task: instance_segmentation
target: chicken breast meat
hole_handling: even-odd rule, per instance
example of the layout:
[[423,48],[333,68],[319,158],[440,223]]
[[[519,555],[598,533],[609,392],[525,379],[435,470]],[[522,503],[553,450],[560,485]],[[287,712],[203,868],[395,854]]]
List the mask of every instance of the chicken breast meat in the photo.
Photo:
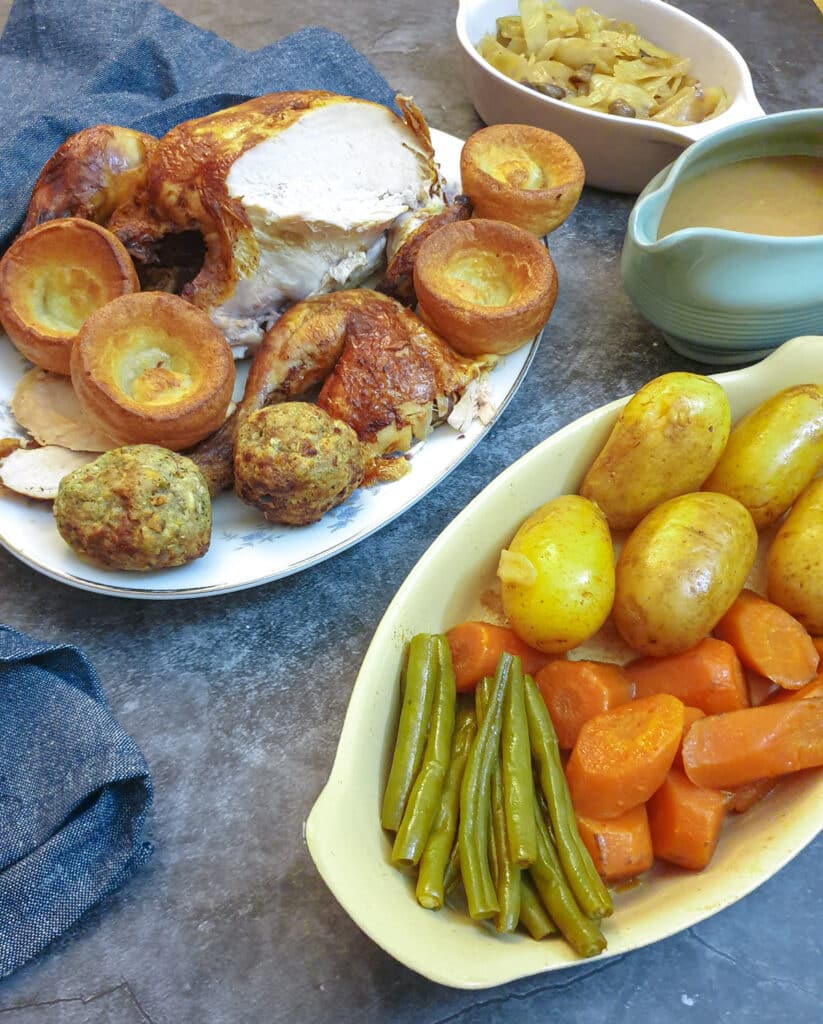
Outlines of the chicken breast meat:
[[403,119],[382,105],[321,91],[273,93],[177,126],[158,142],[149,157],[145,188],[112,216],[109,227],[120,237],[138,263],[162,263],[164,246],[176,237],[201,236],[204,249],[202,265],[194,278],[183,287],[182,295],[207,312],[240,355],[257,347],[268,327],[288,306],[303,298],[359,284],[385,263],[386,237],[396,221],[421,208],[435,212],[444,206],[442,187],[426,122],[410,100],[398,97]]

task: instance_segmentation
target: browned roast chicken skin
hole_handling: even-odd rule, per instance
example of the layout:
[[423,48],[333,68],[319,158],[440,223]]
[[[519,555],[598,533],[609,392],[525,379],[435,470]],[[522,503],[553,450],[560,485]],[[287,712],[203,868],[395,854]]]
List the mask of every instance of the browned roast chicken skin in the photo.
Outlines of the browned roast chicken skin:
[[145,185],[147,165],[157,140],[144,133],[113,125],[96,125],[73,134],[60,146],[46,163],[38,176],[21,230],[21,234],[42,222],[63,217],[77,217],[105,225],[116,208],[124,204]]
[[313,297],[291,307],[267,333],[252,363],[241,403],[219,431],[188,453],[205,475],[212,495],[233,484],[232,460],[237,429],[257,409],[296,398],[325,380],[317,403],[336,418],[349,424],[374,456],[405,450],[416,440],[425,436],[434,423],[442,421],[466,386],[494,361],[493,357],[470,360],[459,356],[411,312],[393,299],[368,289],[351,289]]

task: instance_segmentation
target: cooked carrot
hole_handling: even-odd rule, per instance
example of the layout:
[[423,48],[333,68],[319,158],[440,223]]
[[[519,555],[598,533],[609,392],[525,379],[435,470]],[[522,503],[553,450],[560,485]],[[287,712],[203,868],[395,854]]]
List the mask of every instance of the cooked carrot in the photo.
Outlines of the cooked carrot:
[[647,808],[654,855],[685,868],[698,871],[706,867],[715,851],[730,800],[729,794],[696,786],[679,768],[672,768],[663,783],[648,801]]
[[534,677],[556,730],[560,747],[564,749],[572,748],[582,725],[591,717],[631,700],[633,696],[633,688],[623,669],[615,664],[595,661],[555,659],[546,664]]
[[634,684],[637,697],[663,692],[677,697],[689,706],[699,708],[706,714],[713,714],[749,706],[748,690],[742,665],[733,647],[722,640],[707,637],[688,650],[678,654],[660,657],[643,657],[626,665],[627,674]]
[[683,744],[683,761],[686,773],[696,785],[719,789],[730,789],[758,779],[769,778],[808,768],[823,765],[823,697],[778,702],[707,717],[693,723]]
[[669,694],[655,694],[619,706],[589,719],[581,728],[566,768],[568,782],[576,813],[606,819],[613,818],[646,801],[664,780],[681,741],[684,717],[684,704]]
[[529,674],[537,672],[552,656],[536,650],[525,643],[511,629],[482,621],[465,621],[449,629],[446,634],[452,656],[457,692],[472,691],[479,681],[486,676],[494,676],[501,654],[508,653],[520,658],[523,672]]
[[808,683],[798,689],[792,690],[778,689],[768,696],[764,702],[766,704],[771,704],[818,697],[823,697],[823,671]]
[[[754,780],[735,788],[732,792],[730,810],[738,813],[742,813],[751,808],[776,787],[779,777]],[[799,689],[789,690],[778,688],[764,700],[763,704],[771,704],[817,697],[823,697],[823,672],[810,682]]]
[[820,656],[806,629],[784,609],[749,590],[744,589],[715,627],[714,632],[717,637],[730,643],[735,649],[741,661],[750,668],[785,688],[797,688],[810,681],[817,672]]
[[729,810],[736,813],[743,813],[748,810],[772,791],[778,783],[779,778],[766,778],[752,781],[737,787],[730,793],[730,798]]
[[682,769],[683,765],[682,758],[682,745],[690,727],[695,721],[706,716],[702,709],[688,706],[684,706],[684,721],[681,742],[679,746],[673,762],[673,767],[678,767]]
[[615,818],[605,820],[579,815],[577,820],[579,833],[600,876],[606,881],[618,881],[634,877],[653,866],[653,851],[645,803],[640,805]]

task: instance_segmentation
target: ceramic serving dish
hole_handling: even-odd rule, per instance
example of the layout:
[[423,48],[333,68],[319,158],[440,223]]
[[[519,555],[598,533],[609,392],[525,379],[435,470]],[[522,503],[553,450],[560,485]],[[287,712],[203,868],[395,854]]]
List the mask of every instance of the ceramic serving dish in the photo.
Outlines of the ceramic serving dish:
[[[418,631],[437,632],[481,611],[480,594],[493,584],[498,555],[526,514],[560,493],[575,491],[585,470],[605,440],[626,398],[587,414],[543,442],[502,473],[448,526],[415,566],[390,605],[372,640],[353,690],[331,774],[305,825],[310,854],[334,895],[363,931],[397,960],[433,981],[459,988],[488,988],[521,977],[564,968],[581,963],[562,940],[536,942],[524,934],[504,937],[448,908],[434,913],[416,904],[412,879],[390,866],[390,841],[379,825],[379,811],[398,716],[398,678],[406,641]],[[774,874],[816,836],[823,821],[823,771],[785,781],[764,802],[726,824],[715,858],[701,874],[658,865],[638,886],[616,894],[615,915],[603,924],[608,946],[599,959],[622,954],[657,941],[694,924],[742,898]],[[736,418],[782,387],[811,380],[823,383],[823,337],[796,338],[756,366],[719,375]]]
[[621,258],[621,275],[624,288],[638,310],[661,330],[672,348],[690,358],[719,365],[759,359],[789,338],[808,333],[823,333],[823,276],[815,268],[823,267],[823,236],[779,237],[705,228],[688,228],[657,239],[660,219],[675,185],[715,167],[757,156],[792,155],[820,156],[823,152],[823,107],[775,114],[730,126],[696,143],[646,185],[630,215]]
[[729,108],[716,117],[692,126],[674,127],[646,120],[621,117],[581,108],[541,94],[506,77],[485,61],[475,49],[482,36],[495,31],[496,18],[517,13],[517,0],[460,0],[455,27],[461,50],[461,67],[466,90],[480,117],[487,123],[525,123],[552,130],[572,144],[584,161],[587,185],[618,192],[637,194],[653,176],[693,142],[731,124],[761,115],[763,111],[755,95],[749,70],[742,56],[725,38],[695,18],[660,0],[601,0],[591,6],[599,13],[635,23],[640,33],[658,46],[691,59],[693,74],[703,83],[722,86],[731,100]]

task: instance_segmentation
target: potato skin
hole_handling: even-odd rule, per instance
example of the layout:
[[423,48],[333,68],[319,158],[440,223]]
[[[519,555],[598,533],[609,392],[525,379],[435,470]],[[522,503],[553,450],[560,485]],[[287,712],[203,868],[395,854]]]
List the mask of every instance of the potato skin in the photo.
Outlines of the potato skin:
[[[503,608],[511,627],[527,643],[547,653],[557,653],[569,650],[594,634],[607,618],[614,596],[614,554],[607,522],[601,510],[587,499],[576,495],[563,495],[541,506],[521,524],[509,546],[502,554],[498,574],[502,581]],[[512,572],[511,563],[533,569],[533,581],[520,581]]]
[[639,653],[658,656],[679,653],[693,646],[710,631],[728,609],[746,581],[757,551],[757,532],[749,512],[737,500],[718,493],[698,492],[672,498],[649,513],[628,537],[617,561],[615,598],[612,613],[614,623],[626,642]]
[[730,406],[723,388],[708,377],[686,372],[672,372],[655,378],[642,387],[624,407],[606,443],[584,476],[578,493],[596,502],[603,509],[612,530],[631,529],[653,508],[672,497],[699,489],[718,461],[729,437],[731,418]]
[[785,388],[758,406],[734,427],[725,450],[713,471],[703,485],[703,490],[720,492],[734,497],[748,508],[759,530],[777,521],[811,480],[823,462],[823,389],[814,383]]
[[812,635],[823,635],[823,478],[817,478],[804,490],[781,525],[768,551],[766,559],[767,591],[769,599],[782,607],[801,622]]

